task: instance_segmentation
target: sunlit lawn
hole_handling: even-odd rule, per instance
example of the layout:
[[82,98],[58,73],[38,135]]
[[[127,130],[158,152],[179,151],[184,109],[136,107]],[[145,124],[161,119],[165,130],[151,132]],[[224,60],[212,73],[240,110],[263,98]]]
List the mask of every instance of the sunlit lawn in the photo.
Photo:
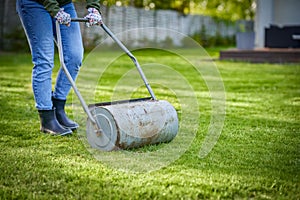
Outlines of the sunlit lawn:
[[[170,53],[151,50],[135,52],[141,64],[154,62],[166,65],[186,79],[193,92],[185,91],[182,82],[176,82],[171,74],[162,74],[158,77],[150,75],[149,80],[154,82],[153,88],[159,98],[168,100],[175,106],[180,116],[183,102],[178,101],[173,90],[182,92],[183,99],[195,94],[198,105],[190,105],[187,114],[199,111],[200,115],[196,120],[187,121],[186,127],[197,127],[195,138],[186,146],[187,150],[179,158],[162,168],[151,172],[138,173],[121,170],[102,161],[90,153],[80,138],[84,136],[85,126],[81,126],[79,132],[70,137],[52,137],[39,132],[39,122],[31,88],[31,59],[29,54],[8,54],[0,55],[0,128],[0,199],[120,199],[235,199],[300,199],[300,64],[255,64],[236,62],[215,62],[224,84],[226,99],[226,115],[222,132],[212,151],[204,158],[199,157],[199,151],[208,130],[212,110],[210,92],[205,82],[185,61]],[[96,95],[97,101],[108,101],[115,92],[116,84],[133,65],[124,58],[119,58],[112,52],[101,52],[98,57],[86,57],[86,65],[78,78],[79,88],[89,103]],[[197,50],[188,50],[184,53],[194,59],[199,59],[200,65],[211,65],[212,61],[198,57]],[[97,67],[103,67],[101,62],[112,63],[99,80]],[[156,147],[146,147],[139,150],[128,151],[128,153],[142,153],[146,151],[155,151],[160,149],[160,145]],[[73,111],[70,100],[67,110],[75,120],[82,111]],[[132,93],[134,97],[147,96],[147,92],[141,88]],[[89,96],[90,87],[94,82],[99,83],[95,95]],[[165,81],[163,86],[159,84],[161,78]],[[71,92],[69,100],[76,97]],[[55,74],[59,68],[55,67]],[[163,148],[169,144],[162,144]],[[82,118],[87,119],[83,113]]]

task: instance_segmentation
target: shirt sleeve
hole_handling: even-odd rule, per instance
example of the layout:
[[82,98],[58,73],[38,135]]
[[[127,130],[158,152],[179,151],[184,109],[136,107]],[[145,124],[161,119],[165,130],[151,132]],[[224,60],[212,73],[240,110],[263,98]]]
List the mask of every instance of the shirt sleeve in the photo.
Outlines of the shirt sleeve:
[[59,4],[56,0],[42,0],[42,3],[45,8],[50,14],[53,17],[58,13],[60,9]]
[[101,13],[100,9],[100,5],[99,0],[86,0],[87,4],[86,8],[96,8],[99,12],[100,13]]
[[[58,0],[41,0],[42,3],[45,8],[50,14],[53,17],[58,13],[60,9],[59,4],[57,1]],[[100,12],[98,13],[102,13],[100,11],[100,5],[99,0],[85,0],[87,1],[87,5],[86,8],[91,8],[89,7],[95,8]]]

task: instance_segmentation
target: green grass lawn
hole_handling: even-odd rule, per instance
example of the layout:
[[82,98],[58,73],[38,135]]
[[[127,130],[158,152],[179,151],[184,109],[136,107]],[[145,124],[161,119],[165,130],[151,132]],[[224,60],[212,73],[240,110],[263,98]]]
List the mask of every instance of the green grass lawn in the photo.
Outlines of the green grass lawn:
[[[75,119],[80,121],[81,129],[71,137],[53,137],[39,132],[39,121],[31,88],[31,57],[27,54],[0,54],[0,107],[1,111],[0,122],[0,199],[209,199],[300,199],[300,64],[254,64],[238,62],[212,62],[196,50],[187,50],[180,52],[207,69],[215,64],[220,74],[226,97],[226,114],[222,132],[212,150],[207,156],[199,157],[199,151],[208,131],[213,110],[212,95],[208,85],[215,79],[208,74],[199,74],[185,58],[172,53],[155,50],[137,50],[135,54],[143,66],[147,67],[146,63],[158,63],[164,73],[157,75],[157,71],[146,70],[149,81],[153,83],[153,89],[159,99],[165,99],[172,103],[178,112],[182,127],[178,135],[179,139],[182,134],[193,139],[188,140],[178,158],[156,170],[141,172],[132,171],[121,168],[128,164],[122,160],[114,160],[114,163],[119,163],[119,167],[102,159],[107,158],[115,159],[119,155],[142,155],[146,152],[154,153],[173,144],[164,144],[120,152],[103,153],[90,150],[84,139],[86,117],[72,92],[69,97],[67,111]],[[133,65],[126,57],[117,55],[113,52],[96,52],[87,56],[77,82],[79,88],[87,102],[100,101],[130,97],[144,97],[148,94],[140,82],[135,82],[130,73],[135,75]],[[148,163],[142,163],[137,160],[135,164],[146,168]],[[187,141],[177,141],[182,145]],[[215,51],[210,51],[212,55],[216,56]],[[132,92],[131,86],[137,86]],[[56,75],[58,67],[53,71]],[[160,158],[154,157],[153,162]]]

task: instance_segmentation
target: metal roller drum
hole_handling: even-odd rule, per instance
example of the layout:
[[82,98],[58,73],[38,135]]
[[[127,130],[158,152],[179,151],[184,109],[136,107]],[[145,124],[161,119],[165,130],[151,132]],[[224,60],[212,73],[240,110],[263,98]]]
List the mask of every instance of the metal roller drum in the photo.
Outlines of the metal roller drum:
[[139,99],[124,103],[119,103],[107,105],[109,103],[101,103],[88,106],[92,114],[102,128],[102,134],[96,133],[92,123],[88,119],[87,126],[87,139],[92,148],[95,148],[104,151],[108,151],[134,148],[144,146],[150,144],[155,144],[169,142],[175,137],[178,131],[178,119],[176,111],[172,105],[168,102],[163,100],[152,100]]
[[[57,41],[60,63],[65,73],[87,116],[87,139],[92,148],[107,151],[140,147],[147,145],[168,142],[172,140],[176,135],[178,131],[178,119],[176,111],[172,105],[166,101],[162,100],[157,100],[151,87],[142,70],[137,60],[133,55],[111,31],[104,23],[100,23],[103,29],[118,45],[129,57],[133,62],[141,77],[151,97],[150,98],[134,99],[122,101],[93,104],[89,106],[87,106],[67,68],[64,62],[60,29],[60,24],[56,20],[57,37]],[[74,18],[70,21],[77,22],[88,22],[88,19],[82,18]]]

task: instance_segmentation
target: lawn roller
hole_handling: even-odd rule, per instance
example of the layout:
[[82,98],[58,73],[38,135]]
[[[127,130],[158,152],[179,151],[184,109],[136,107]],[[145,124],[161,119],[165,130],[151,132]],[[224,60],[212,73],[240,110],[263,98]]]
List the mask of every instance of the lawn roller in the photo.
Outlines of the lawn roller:
[[[170,142],[177,134],[179,126],[178,123],[178,119],[176,111],[170,103],[164,100],[158,100],[155,96],[137,60],[133,55],[111,31],[104,23],[100,24],[103,29],[131,59],[135,65],[151,97],[144,98],[107,102],[98,103],[87,105],[76,86],[69,72],[64,63],[60,27],[59,23],[56,22],[58,52],[61,66],[71,84],[73,89],[81,104],[87,116],[86,132],[88,142],[92,148],[98,149],[104,151],[110,151],[124,149],[138,148],[146,145]],[[87,22],[88,20],[84,18],[74,18],[70,21],[77,22]]]

